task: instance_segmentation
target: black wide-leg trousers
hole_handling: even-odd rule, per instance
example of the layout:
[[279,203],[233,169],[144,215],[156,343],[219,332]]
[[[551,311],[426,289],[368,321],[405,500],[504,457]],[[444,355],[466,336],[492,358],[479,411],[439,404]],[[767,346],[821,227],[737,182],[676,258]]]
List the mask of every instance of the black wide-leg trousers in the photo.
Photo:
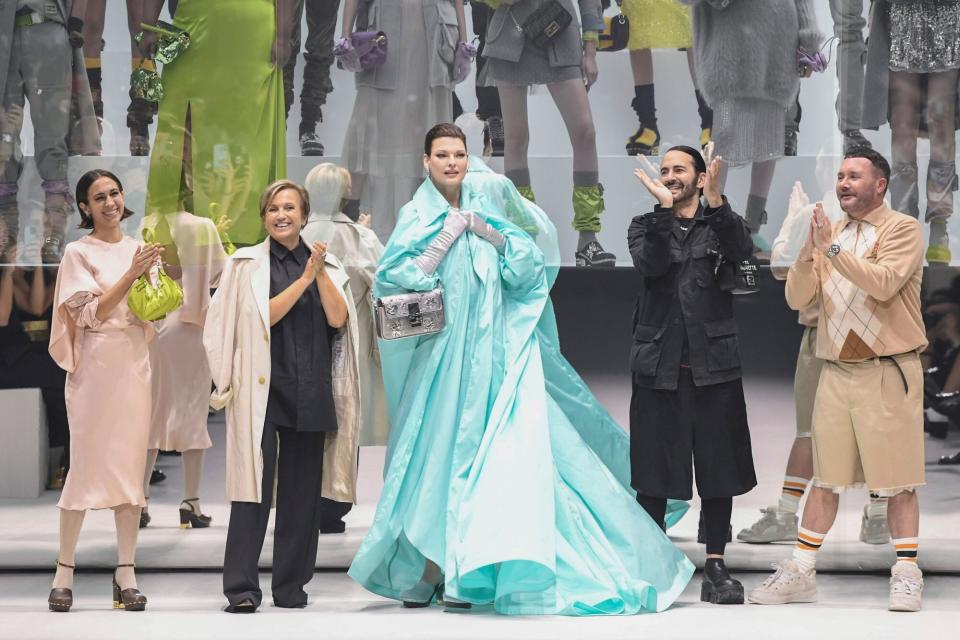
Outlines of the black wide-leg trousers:
[[273,495],[275,472],[277,480],[276,511],[273,552],[272,589],[274,605],[281,607],[303,607],[308,603],[304,587],[312,578],[315,566],[319,531],[324,433],[299,431],[274,425],[268,422],[264,427],[261,446],[264,459],[261,502],[232,502],[224,559],[223,590],[230,604],[235,605],[248,598],[258,607],[263,600],[259,583],[258,562],[267,530]]

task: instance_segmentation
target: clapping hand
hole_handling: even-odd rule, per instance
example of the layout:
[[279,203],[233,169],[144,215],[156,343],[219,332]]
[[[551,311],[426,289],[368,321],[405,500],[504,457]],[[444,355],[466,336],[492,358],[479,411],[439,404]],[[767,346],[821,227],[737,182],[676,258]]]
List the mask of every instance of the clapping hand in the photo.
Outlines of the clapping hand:
[[318,242],[314,242],[310,248],[311,254],[305,266],[303,274],[301,278],[309,283],[315,281],[325,269],[325,259],[327,248],[326,243]]
[[714,155],[714,142],[710,141],[706,146],[704,153],[704,160],[707,167],[703,192],[708,204],[712,208],[717,208],[723,205],[721,190],[721,173],[723,160],[721,155]]
[[372,217],[370,213],[360,213],[358,217],[357,223],[362,226],[372,230]]
[[148,243],[138,247],[134,256],[128,273],[134,278],[138,278],[147,272],[158,263],[164,250],[159,243]]
[[822,206],[822,202],[818,202],[814,208],[811,224],[810,240],[814,248],[820,251],[826,251],[832,243],[833,237],[833,231],[831,223]]
[[663,208],[672,208],[673,204],[673,195],[669,189],[662,183],[659,177],[659,168],[655,165],[644,155],[637,156],[641,167],[636,169],[634,173],[641,183]]

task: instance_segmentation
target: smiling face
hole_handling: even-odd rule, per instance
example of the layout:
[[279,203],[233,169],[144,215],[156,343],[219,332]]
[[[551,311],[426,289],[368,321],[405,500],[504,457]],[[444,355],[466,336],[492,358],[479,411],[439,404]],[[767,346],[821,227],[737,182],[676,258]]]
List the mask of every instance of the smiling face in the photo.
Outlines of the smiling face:
[[266,208],[264,214],[264,226],[269,236],[283,245],[295,244],[305,223],[305,218],[302,201],[298,192],[292,188],[286,188],[277,192]]
[[887,182],[879,170],[866,158],[853,157],[844,159],[837,174],[836,193],[843,211],[853,218],[862,217],[879,206],[882,202],[886,190]]
[[444,192],[457,189],[463,181],[467,170],[468,156],[464,142],[458,138],[450,137],[441,137],[433,140],[430,154],[424,156],[424,166],[428,171],[431,179],[440,191]]
[[115,180],[109,177],[104,176],[97,179],[92,183],[87,192],[87,202],[78,204],[82,211],[93,220],[93,229],[103,232],[119,227],[125,211],[124,197],[123,192]]
[[698,198],[700,189],[702,189],[705,181],[705,174],[696,172],[693,158],[687,153],[680,151],[668,151],[663,158],[660,171],[660,180],[670,191],[673,196],[675,206],[692,198]]

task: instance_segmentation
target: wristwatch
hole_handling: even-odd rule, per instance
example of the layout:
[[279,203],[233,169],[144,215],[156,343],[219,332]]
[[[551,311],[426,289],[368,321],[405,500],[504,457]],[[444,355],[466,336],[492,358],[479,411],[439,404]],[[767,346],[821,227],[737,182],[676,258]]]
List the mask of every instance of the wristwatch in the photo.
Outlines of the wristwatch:
[[841,245],[837,243],[833,243],[827,250],[825,254],[827,258],[833,258],[839,253],[841,249]]

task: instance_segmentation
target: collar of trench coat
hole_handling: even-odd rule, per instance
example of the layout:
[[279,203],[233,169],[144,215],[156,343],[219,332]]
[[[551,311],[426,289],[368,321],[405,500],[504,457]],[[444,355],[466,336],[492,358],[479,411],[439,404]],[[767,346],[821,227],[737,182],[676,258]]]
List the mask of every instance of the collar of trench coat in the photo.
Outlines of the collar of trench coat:
[[[227,498],[231,501],[260,502],[263,465],[261,446],[267,398],[270,386],[269,259],[269,238],[260,244],[240,249],[232,256],[211,303],[204,331],[204,345],[209,360],[215,388],[211,397],[211,407],[227,409]],[[357,459],[360,421],[359,355],[357,312],[348,288],[349,279],[339,259],[328,252],[326,259],[327,272],[348,307],[348,323],[333,341],[332,384],[339,430],[327,434],[324,449],[322,495],[338,502],[356,502]]]

